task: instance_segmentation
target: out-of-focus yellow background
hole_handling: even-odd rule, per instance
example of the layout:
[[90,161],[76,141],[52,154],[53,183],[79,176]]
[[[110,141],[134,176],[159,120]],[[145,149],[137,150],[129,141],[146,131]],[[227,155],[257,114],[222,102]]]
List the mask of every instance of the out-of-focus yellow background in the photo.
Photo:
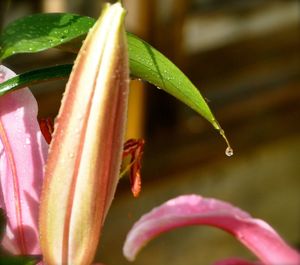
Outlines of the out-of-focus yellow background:
[[[208,123],[187,107],[164,92],[139,81],[132,81],[127,138],[144,137],[146,142],[142,173],[143,189],[139,198],[135,199],[131,196],[127,178],[122,179],[105,225],[97,259],[108,265],[129,264],[122,255],[121,249],[128,230],[141,214],[177,195],[194,193],[226,200],[250,212],[253,216],[266,220],[293,246],[300,247],[300,107],[300,5],[298,0],[128,0],[123,1],[128,11],[126,24],[128,30],[145,39],[175,62],[195,84],[209,103],[217,118],[224,128],[234,149],[234,157],[225,157],[225,144],[219,135]],[[250,253],[226,233],[213,228],[203,227],[191,227],[175,230],[158,238],[145,247],[132,265],[187,265],[210,264],[215,260],[232,256],[253,258]],[[100,13],[102,1],[96,0],[12,0],[8,11],[2,20],[4,24],[22,16],[39,12],[72,12],[95,17]],[[53,50],[39,54],[17,56],[3,62],[19,73],[35,68],[74,61],[74,55]],[[56,117],[65,82],[54,82],[46,85],[32,87],[38,100],[41,117]]]

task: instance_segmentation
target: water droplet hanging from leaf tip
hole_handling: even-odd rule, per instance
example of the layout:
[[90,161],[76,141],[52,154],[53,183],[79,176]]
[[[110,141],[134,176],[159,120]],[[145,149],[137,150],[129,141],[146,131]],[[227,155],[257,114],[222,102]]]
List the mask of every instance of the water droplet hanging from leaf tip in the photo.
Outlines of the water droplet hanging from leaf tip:
[[225,151],[225,154],[229,157],[233,155],[233,149],[232,149],[228,140],[223,129],[221,129],[221,126],[219,132],[221,136],[222,136],[225,141],[227,145],[227,147]]
[[228,146],[225,151],[226,156],[228,156],[229,157],[233,155],[233,149],[229,146]]

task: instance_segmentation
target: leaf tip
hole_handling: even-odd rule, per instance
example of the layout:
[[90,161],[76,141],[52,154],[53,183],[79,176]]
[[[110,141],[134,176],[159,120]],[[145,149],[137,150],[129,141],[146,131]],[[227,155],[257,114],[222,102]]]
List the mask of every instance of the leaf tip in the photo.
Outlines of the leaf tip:
[[212,124],[216,130],[218,130],[219,133],[225,141],[227,146],[227,147],[225,151],[226,156],[231,157],[229,156],[233,156],[234,152],[233,153],[233,149],[230,144],[229,141],[226,136],[225,132],[220,125],[218,121],[214,118],[212,121]]

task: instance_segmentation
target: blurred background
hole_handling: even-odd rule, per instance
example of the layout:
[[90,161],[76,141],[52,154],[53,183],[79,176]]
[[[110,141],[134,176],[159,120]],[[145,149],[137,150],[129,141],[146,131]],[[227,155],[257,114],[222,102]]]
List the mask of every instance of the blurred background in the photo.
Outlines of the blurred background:
[[[196,85],[208,102],[225,131],[234,149],[234,157],[227,158],[224,153],[226,147],[221,137],[206,121],[183,104],[160,90],[140,81],[132,81],[131,89],[127,138],[144,138],[146,142],[142,172],[143,185],[140,197],[135,200],[130,193],[128,178],[122,179],[106,223],[97,259],[109,265],[129,264],[122,255],[121,249],[128,230],[141,214],[169,199],[181,194],[194,193],[226,200],[242,208],[258,218],[266,220],[294,247],[300,247],[300,137],[299,133],[300,125],[300,5],[297,0],[125,0],[124,4],[127,8],[127,29],[146,40],[177,64]],[[189,227],[170,232],[154,240],[142,251],[133,264],[138,265],[186,265],[210,264],[215,260],[232,256],[252,258],[251,254],[225,232],[206,227]],[[12,0],[4,18],[4,5],[0,6],[1,24],[5,25],[19,17],[39,12],[72,12],[94,17],[99,15],[103,0]],[[44,66],[73,62],[74,55],[54,50],[41,53],[12,57],[3,63],[19,73]],[[66,82],[59,81],[32,87],[39,103],[39,117],[55,117]]]

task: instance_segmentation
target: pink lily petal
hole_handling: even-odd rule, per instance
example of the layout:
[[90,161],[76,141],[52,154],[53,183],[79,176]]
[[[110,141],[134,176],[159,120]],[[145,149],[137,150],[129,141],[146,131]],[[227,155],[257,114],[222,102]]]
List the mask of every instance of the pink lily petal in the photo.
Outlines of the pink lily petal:
[[247,261],[243,259],[237,258],[231,258],[227,259],[220,261],[215,262],[214,265],[262,265],[262,263],[260,262],[255,262]]
[[[33,96],[28,88],[25,88],[0,97],[0,181],[1,186],[0,193],[0,207],[3,208],[7,216],[7,224],[5,234],[2,242],[2,246],[13,254],[30,254],[35,255],[40,253],[38,241],[38,218],[39,198],[41,189],[43,174],[43,167],[45,163],[48,147],[40,132],[39,126],[37,120],[37,104]],[[14,76],[13,72],[4,66],[0,65],[0,83]]]
[[195,195],[184,195],[168,201],[142,217],[133,227],[127,236],[123,251],[128,260],[134,260],[137,253],[147,242],[162,233],[178,227],[193,225],[206,225],[218,227],[228,232],[233,235],[259,258],[264,264],[275,265],[300,265],[300,254],[288,246],[281,238],[268,224],[261,220],[252,218],[249,214],[227,203],[215,199],[205,198]]

